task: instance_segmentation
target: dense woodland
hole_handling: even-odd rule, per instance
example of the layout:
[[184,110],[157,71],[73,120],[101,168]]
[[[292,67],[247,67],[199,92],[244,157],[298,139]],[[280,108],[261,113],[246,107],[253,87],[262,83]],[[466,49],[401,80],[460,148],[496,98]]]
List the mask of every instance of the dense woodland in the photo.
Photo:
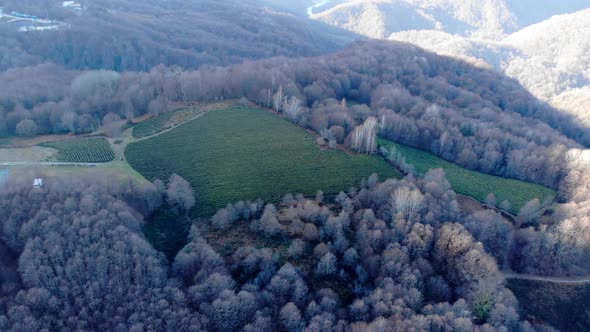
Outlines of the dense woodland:
[[240,202],[229,206],[212,218],[211,226],[220,229],[245,225],[247,231],[259,237],[289,243],[286,251],[270,248],[241,247],[227,257],[219,256],[200,234],[201,224],[194,224],[188,243],[168,265],[163,254],[153,249],[140,232],[145,217],[165,199],[181,216],[190,197],[180,178],[172,178],[167,188],[159,184],[136,187],[131,183],[111,182],[95,183],[84,180],[59,180],[42,189],[33,189],[15,180],[0,195],[0,206],[5,213],[0,221],[0,247],[6,260],[1,269],[0,329],[7,331],[73,330],[130,330],[295,331],[438,330],[442,331],[473,330],[490,331],[495,330],[532,331],[529,323],[519,321],[517,300],[503,285],[503,279],[494,260],[460,222],[457,200],[442,172],[433,171],[418,179],[388,180],[382,183],[372,176],[356,190],[340,194],[333,203],[325,202],[321,193],[314,199],[289,195],[278,205],[255,202]]
[[80,13],[63,7],[61,1],[8,0],[1,3],[7,12],[14,10],[43,18],[62,21],[70,26],[56,31],[35,31],[24,33],[18,31],[17,24],[0,23],[0,70],[28,66],[50,62],[74,69],[106,69],[120,71],[146,71],[159,64],[176,65],[188,68],[195,68],[204,65],[227,65],[249,59],[257,59],[275,56],[310,56],[336,50],[352,40],[353,34],[324,24],[263,8],[254,1],[214,1],[210,0],[190,1],[175,0],[169,1],[146,0],[138,1],[127,0],[79,1],[85,8]]
[[[70,30],[22,33],[0,23],[0,83],[0,136],[32,136],[51,133],[85,133],[102,130],[115,136],[118,131],[105,129],[141,115],[162,113],[172,104],[241,98],[273,110],[296,124],[321,134],[330,147],[338,145],[363,153],[380,153],[374,139],[377,135],[430,152],[469,169],[542,184],[560,191],[556,202],[531,201],[511,221],[492,209],[464,215],[442,170],[417,175],[399,159],[396,165],[410,174],[404,180],[370,179],[332,200],[289,194],[280,203],[232,202],[209,219],[195,222],[186,245],[171,262],[147,242],[142,230],[156,210],[169,207],[180,220],[198,201],[187,182],[178,177],[139,186],[131,181],[54,179],[42,190],[30,188],[30,182],[14,177],[0,193],[0,331],[78,330],[351,331],[411,330],[468,331],[530,331],[530,324],[519,319],[517,299],[503,286],[502,269],[546,275],[578,275],[590,273],[590,188],[589,159],[590,131],[532,96],[514,80],[455,59],[438,56],[408,44],[380,41],[361,41],[330,55],[320,55],[343,45],[349,36],[291,16],[237,2],[118,1],[84,2],[84,13],[67,12],[56,1],[6,1],[12,9],[67,22]],[[274,245],[243,246],[230,253],[215,251],[202,232],[213,229],[221,235],[236,228]]]

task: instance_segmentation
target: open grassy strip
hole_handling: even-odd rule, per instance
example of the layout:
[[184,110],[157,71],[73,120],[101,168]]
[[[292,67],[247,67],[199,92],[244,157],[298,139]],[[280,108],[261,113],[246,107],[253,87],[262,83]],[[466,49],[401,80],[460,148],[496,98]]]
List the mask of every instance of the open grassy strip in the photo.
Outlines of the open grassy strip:
[[50,161],[63,162],[97,163],[113,161],[114,157],[114,153],[106,139],[102,137],[91,137],[87,138],[81,138],[41,144],[44,146],[57,149],[58,153],[50,158]]
[[132,134],[134,138],[141,138],[151,136],[185,121],[205,111],[194,107],[190,107],[164,113],[141,122],[134,127],[133,126]]
[[470,196],[481,202],[483,202],[488,194],[492,193],[496,196],[498,205],[505,200],[510,201],[512,208],[511,212],[515,214],[529,201],[535,198],[539,199],[541,203],[548,199],[551,200],[557,195],[555,191],[540,185],[525,182],[513,179],[509,179],[482,173],[466,169],[435,156],[427,152],[380,138],[379,145],[385,147],[388,151],[393,147],[405,158],[406,162],[413,165],[418,173],[424,173],[431,169],[439,168],[443,168],[449,181],[456,192],[465,195]]
[[0,147],[5,146],[7,146],[11,144],[12,142],[10,138],[4,137],[0,137]]
[[240,200],[261,198],[266,201],[278,201],[285,193],[301,193],[311,195],[322,189],[325,193],[336,193],[357,185],[363,179],[374,173],[379,174],[382,179],[402,176],[381,158],[362,155],[350,155],[340,150],[321,150],[313,137],[302,129],[264,110],[252,108],[236,107],[211,112],[158,136],[130,144],[125,151],[128,162],[149,180],[166,179],[175,172],[189,181],[195,190],[197,207],[193,213],[197,216],[210,215],[228,203]]
[[507,286],[515,295],[519,301],[520,307],[522,312],[523,318],[535,323],[546,324],[563,331],[590,331],[590,303],[587,298],[590,298],[590,284],[561,284],[548,282],[512,279],[508,279]]

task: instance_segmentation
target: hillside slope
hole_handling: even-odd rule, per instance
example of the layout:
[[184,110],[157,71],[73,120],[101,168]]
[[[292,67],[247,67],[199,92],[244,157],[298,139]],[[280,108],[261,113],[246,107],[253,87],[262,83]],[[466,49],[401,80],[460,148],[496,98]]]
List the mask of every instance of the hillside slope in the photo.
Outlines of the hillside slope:
[[0,21],[0,37],[4,41],[0,47],[0,70],[18,66],[36,65],[47,61],[77,69],[108,69],[120,71],[144,71],[159,64],[176,65],[194,68],[204,64],[223,65],[240,62],[246,59],[257,59],[276,56],[311,56],[333,51],[345,45],[353,39],[353,35],[321,23],[264,6],[256,2],[226,1],[162,1],[148,0],[139,2],[126,0],[108,0],[97,2],[84,1],[83,10],[75,12],[62,8],[59,2],[45,6],[35,2],[10,0],[3,4],[5,12],[16,10],[21,13],[63,21],[63,28],[55,30],[20,32],[18,22]]
[[557,16],[538,24],[533,25],[511,35],[500,41],[493,41],[459,36],[437,31],[409,31],[391,34],[390,39],[415,44],[443,55],[453,56],[481,66],[495,68],[516,79],[536,96],[577,117],[588,126],[589,123],[587,102],[590,98],[590,8],[575,13]]
[[[545,91],[538,91],[549,95],[554,93],[558,94],[573,88],[580,88],[590,83],[590,8],[575,13],[557,16],[538,24],[533,25],[509,36],[503,42],[522,51],[525,55],[530,64],[524,67],[531,68],[531,64],[540,63],[547,69],[541,75],[551,78],[547,81],[559,81],[558,85],[544,86]],[[510,74],[515,68],[510,68],[506,71]],[[529,76],[526,72],[522,74]],[[524,82],[526,86],[528,82]]]
[[484,37],[490,39],[499,39],[506,34],[514,32],[527,26],[547,19],[554,15],[569,13],[586,8],[590,5],[585,0],[559,1],[545,0],[537,1],[527,0],[523,1],[519,0],[336,0],[316,9],[311,18],[373,38],[386,38],[392,33],[409,30],[436,30],[466,36]]

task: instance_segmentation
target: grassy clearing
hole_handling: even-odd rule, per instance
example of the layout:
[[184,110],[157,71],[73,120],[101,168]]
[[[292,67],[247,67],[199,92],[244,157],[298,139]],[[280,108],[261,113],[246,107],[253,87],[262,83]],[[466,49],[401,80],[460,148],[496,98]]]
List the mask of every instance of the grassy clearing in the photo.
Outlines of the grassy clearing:
[[195,107],[190,107],[168,112],[167,112],[141,122],[133,128],[132,134],[134,138],[141,138],[151,136],[188,120],[205,111]]
[[42,144],[44,145],[42,146],[51,147],[58,150],[58,153],[50,158],[50,161],[63,162],[97,163],[108,162],[114,160],[114,153],[106,139],[101,137],[91,137],[89,138],[82,138]]
[[175,172],[189,181],[195,190],[197,202],[196,216],[209,216],[229,202],[247,199],[261,198],[266,201],[278,201],[286,192],[314,195],[320,189],[327,193],[336,193],[356,185],[364,178],[376,172],[382,178],[402,176],[381,158],[361,155],[350,155],[340,150],[322,151],[315,142],[314,137],[298,127],[264,110],[252,108],[236,107],[210,112],[161,135],[141,141],[129,144],[125,152],[128,162],[149,180],[166,179]]
[[8,145],[12,144],[12,140],[10,138],[6,138],[0,137],[0,147],[5,146],[10,146]]
[[142,176],[129,166],[121,163],[108,163],[110,164],[90,165],[85,166],[73,164],[65,166],[42,166],[38,165],[22,166],[11,166],[7,167],[10,173],[10,177],[35,177],[52,178],[75,177],[92,177],[96,179],[116,179],[119,181],[133,181],[137,183],[142,183],[146,181]]
[[0,161],[9,162],[37,162],[44,161],[50,158],[55,155],[57,151],[53,148],[37,146],[32,147],[12,148],[4,148],[0,147]]
[[512,208],[511,212],[516,214],[528,201],[537,198],[542,202],[548,199],[552,199],[556,196],[556,192],[548,188],[542,186],[512,179],[508,179],[465,169],[457,165],[444,160],[424,151],[383,139],[379,139],[379,145],[383,146],[388,150],[393,146],[405,158],[408,163],[413,165],[418,173],[424,173],[431,169],[444,168],[446,175],[454,190],[458,193],[470,196],[481,202],[483,202],[489,193],[494,193],[499,204],[504,200],[508,200],[511,204]]
[[535,323],[546,324],[563,331],[590,331],[590,303],[588,299],[590,296],[590,285],[572,285],[526,280],[508,279],[507,285],[517,297],[523,314],[523,318]]

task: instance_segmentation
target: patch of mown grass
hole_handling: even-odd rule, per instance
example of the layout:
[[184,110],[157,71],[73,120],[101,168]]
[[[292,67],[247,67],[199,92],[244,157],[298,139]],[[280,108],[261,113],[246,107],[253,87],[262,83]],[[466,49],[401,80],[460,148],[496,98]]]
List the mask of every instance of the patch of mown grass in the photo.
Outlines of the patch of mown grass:
[[482,173],[466,169],[424,151],[383,139],[379,138],[379,145],[384,147],[389,151],[392,146],[405,158],[406,162],[413,165],[418,173],[424,174],[429,170],[439,168],[444,169],[446,175],[454,190],[458,193],[472,197],[481,202],[483,202],[488,194],[492,193],[496,196],[498,205],[505,200],[509,201],[512,207],[510,212],[515,214],[529,201],[537,197],[542,204],[545,200],[553,200],[556,195],[555,191],[540,185],[525,182],[513,179],[509,179]]
[[44,146],[54,148],[58,150],[58,153],[49,159],[52,161],[63,162],[98,163],[113,161],[115,155],[108,141],[102,137],[89,137],[87,138],[80,138],[41,144]]
[[234,107],[210,112],[161,135],[128,145],[125,154],[130,164],[150,181],[157,179],[167,179],[172,173],[176,173],[188,180],[194,188],[197,202],[194,216],[208,216],[228,203],[243,200],[260,198],[274,203],[287,193],[301,193],[313,196],[319,189],[328,194],[347,190],[352,186],[357,186],[362,179],[376,172],[382,179],[402,176],[381,158],[363,155],[351,155],[341,150],[321,150],[313,137],[302,129],[271,113],[257,108]]
[[4,137],[0,137],[0,147],[5,146],[7,146],[11,144],[12,142],[11,138]]
[[512,279],[508,279],[507,284],[508,288],[513,292],[519,301],[520,307],[524,318],[536,324],[547,324],[562,331],[590,331],[590,303],[587,298],[590,298],[590,284],[561,284],[549,282],[536,281]]

